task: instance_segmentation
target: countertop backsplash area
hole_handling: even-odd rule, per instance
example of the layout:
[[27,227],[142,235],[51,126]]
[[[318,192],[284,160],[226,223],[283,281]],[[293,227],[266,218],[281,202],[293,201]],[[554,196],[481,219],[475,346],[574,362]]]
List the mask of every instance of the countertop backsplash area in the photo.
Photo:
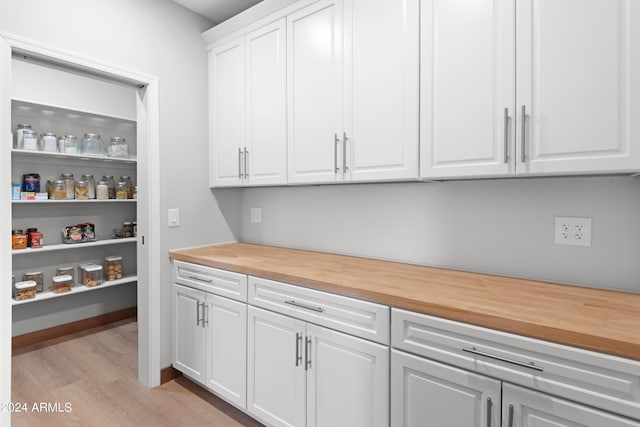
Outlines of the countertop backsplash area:
[[[408,183],[306,186],[301,187],[249,188],[242,190],[242,218],[239,241],[361,256],[500,275],[640,293],[640,265],[637,261],[637,250],[640,243],[640,177],[602,176],[598,177],[567,177]],[[592,245],[588,247],[558,245],[554,243],[555,216],[592,217]],[[262,223],[250,222],[250,209],[262,207]]]

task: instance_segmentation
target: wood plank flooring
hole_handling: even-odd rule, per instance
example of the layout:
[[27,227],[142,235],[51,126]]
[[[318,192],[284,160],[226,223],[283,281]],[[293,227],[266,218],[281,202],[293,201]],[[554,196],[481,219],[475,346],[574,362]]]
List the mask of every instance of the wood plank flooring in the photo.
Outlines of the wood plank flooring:
[[137,323],[133,318],[116,323],[14,350],[12,360],[12,403],[26,403],[27,412],[12,414],[12,426],[49,427],[85,426],[90,427],[203,426],[226,427],[260,427],[259,423],[196,385],[184,377],[179,378],[153,389],[148,389],[137,381]]

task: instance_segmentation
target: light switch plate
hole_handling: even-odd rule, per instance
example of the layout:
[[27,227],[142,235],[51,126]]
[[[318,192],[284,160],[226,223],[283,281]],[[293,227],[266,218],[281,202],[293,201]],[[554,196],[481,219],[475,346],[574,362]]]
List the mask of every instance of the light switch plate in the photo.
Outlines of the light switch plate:
[[168,209],[168,227],[172,228],[175,227],[179,227],[180,223],[179,218],[179,209],[175,208],[173,209]]
[[250,221],[253,223],[261,223],[262,221],[262,209],[260,208],[251,208],[250,213]]

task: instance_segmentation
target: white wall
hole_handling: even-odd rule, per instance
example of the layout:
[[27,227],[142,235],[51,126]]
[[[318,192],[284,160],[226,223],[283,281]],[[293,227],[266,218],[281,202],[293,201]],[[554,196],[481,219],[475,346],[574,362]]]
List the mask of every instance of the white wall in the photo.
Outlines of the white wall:
[[[640,245],[640,177],[567,177],[419,183],[245,189],[242,201],[242,241],[333,252],[550,281],[635,292],[640,294],[640,263],[637,258]],[[554,245],[555,216],[581,216],[593,218],[592,247]],[[252,224],[249,220],[250,207],[262,207],[262,224]]]
[[[212,26],[211,22],[168,0],[61,0],[53,2],[49,0],[1,0],[0,32],[19,38],[65,50],[75,55],[88,57],[104,63],[158,77],[160,94],[160,159],[161,181],[153,184],[160,186],[163,228],[158,240],[163,254],[170,249],[234,240],[234,232],[227,224],[217,202],[207,187],[208,171],[207,154],[208,146],[207,56],[201,33]],[[162,313],[170,313],[170,265],[168,254],[160,266],[162,279]],[[162,349],[161,366],[168,366],[170,362],[170,316],[162,316]],[[166,228],[167,208],[180,208],[181,227],[173,229]],[[226,193],[227,216],[234,218],[233,207],[237,205],[234,193]],[[2,224],[7,234],[11,224]]]

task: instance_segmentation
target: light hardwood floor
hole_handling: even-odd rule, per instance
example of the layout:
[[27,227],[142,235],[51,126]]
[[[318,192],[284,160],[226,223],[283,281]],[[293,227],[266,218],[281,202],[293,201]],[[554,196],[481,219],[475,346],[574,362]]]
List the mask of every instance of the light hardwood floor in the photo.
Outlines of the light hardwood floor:
[[[137,382],[137,322],[131,319],[15,350],[12,359],[12,403],[26,403],[28,411],[24,413],[13,413],[12,427],[62,426],[119,427],[129,426],[136,427],[156,426],[187,427],[196,426],[233,427],[240,426],[259,427],[259,423],[184,378],[179,378],[153,389],[148,389]],[[48,411],[34,411],[34,404],[39,408],[40,402],[48,406]],[[70,410],[65,413],[65,403]]]

